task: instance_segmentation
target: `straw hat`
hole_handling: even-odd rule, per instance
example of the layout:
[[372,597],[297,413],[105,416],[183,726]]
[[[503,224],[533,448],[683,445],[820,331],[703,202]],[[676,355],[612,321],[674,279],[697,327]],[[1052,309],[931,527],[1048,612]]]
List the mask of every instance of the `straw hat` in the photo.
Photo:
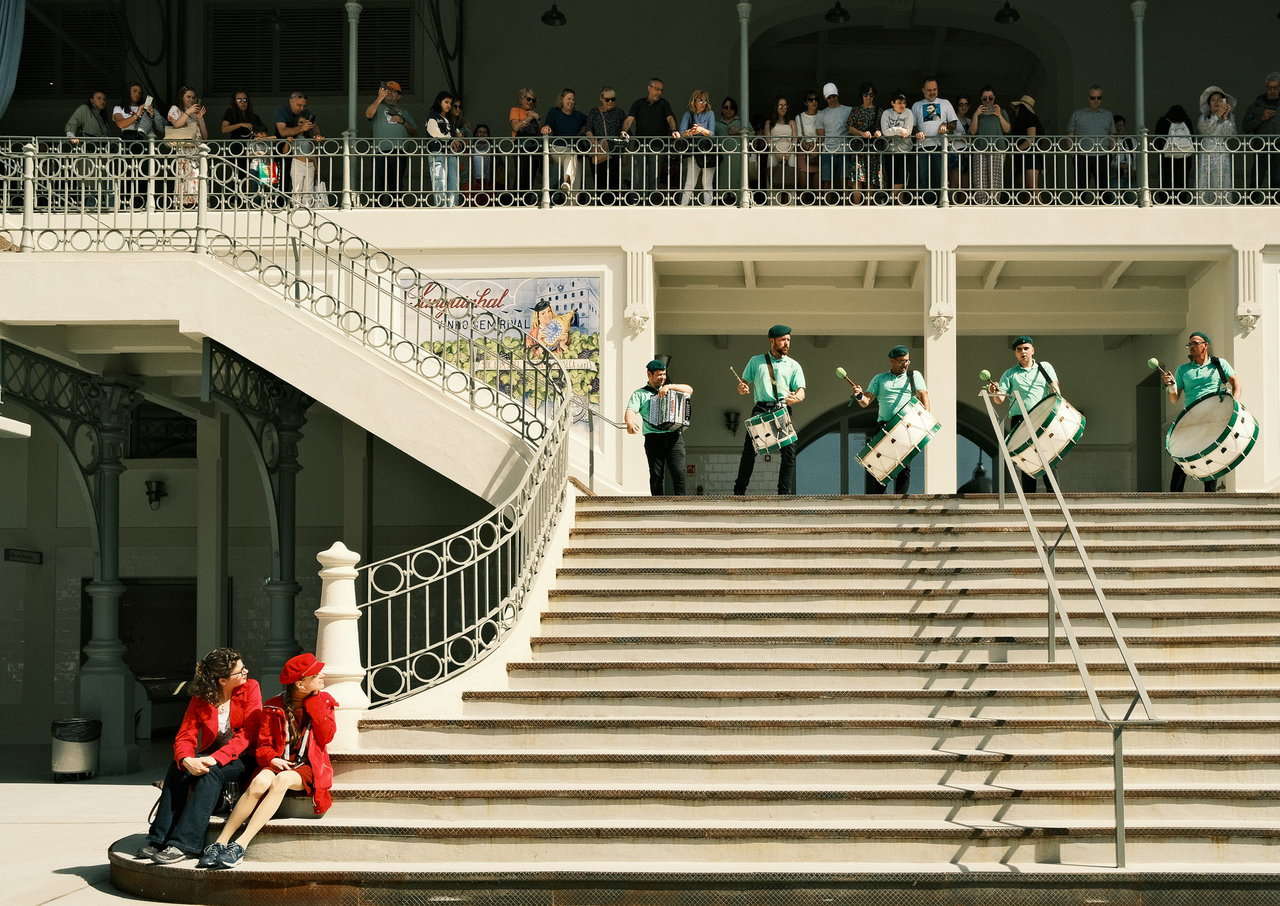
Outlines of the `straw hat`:
[[1011,106],[1015,106],[1020,105],[1025,107],[1034,114],[1035,112],[1035,99],[1028,95],[1023,95],[1022,97],[1011,102]]

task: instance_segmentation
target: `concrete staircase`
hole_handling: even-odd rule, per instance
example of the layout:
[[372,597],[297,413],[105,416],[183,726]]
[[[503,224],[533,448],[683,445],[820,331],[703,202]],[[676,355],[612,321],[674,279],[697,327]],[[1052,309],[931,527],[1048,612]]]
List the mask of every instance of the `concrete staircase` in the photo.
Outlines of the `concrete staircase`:
[[[1017,505],[1001,511],[993,498],[584,498],[528,658],[510,661],[504,685],[464,688],[460,716],[415,715],[410,700],[362,721],[362,749],[336,755],[335,807],[322,821],[276,820],[259,836],[241,870],[200,876],[201,902],[243,902],[257,884],[299,877],[330,891],[514,892],[512,902],[716,903],[721,902],[885,902],[890,890],[907,902],[1083,902],[1098,888],[1135,903],[1174,883],[1220,902],[1256,902],[1259,889],[1275,893],[1280,852],[1280,498],[1221,495],[1071,496],[1072,511],[1162,723],[1124,733],[1128,868],[1116,869],[1111,732],[1095,721],[1059,625],[1057,662],[1046,661],[1046,588]],[[1100,696],[1112,716],[1123,715],[1133,690],[1074,554],[1057,554],[1060,585]],[[1041,496],[1033,506],[1051,542],[1063,523]]]

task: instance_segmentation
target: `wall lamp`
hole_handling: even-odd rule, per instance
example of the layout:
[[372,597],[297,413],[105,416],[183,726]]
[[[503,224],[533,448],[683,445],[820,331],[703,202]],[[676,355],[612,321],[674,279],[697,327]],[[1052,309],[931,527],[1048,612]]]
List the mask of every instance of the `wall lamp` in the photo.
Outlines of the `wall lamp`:
[[846,23],[850,20],[851,15],[847,10],[842,7],[840,1],[836,0],[832,8],[826,12],[825,17],[826,21],[832,24],[840,25]]
[[1006,0],[1002,8],[998,10],[994,17],[995,22],[1003,25],[1012,24],[1018,21],[1020,16],[1016,9],[1012,8],[1010,3]]
[[540,20],[546,25],[554,27],[559,27],[564,26],[567,22],[565,15],[559,11],[555,3],[553,3],[549,10],[543,13]]
[[146,490],[146,495],[151,510],[158,510],[161,500],[168,496],[165,486],[165,481],[161,480],[148,480],[145,482]]
[[726,410],[724,413],[725,426],[735,436],[740,423],[740,412],[736,410]]

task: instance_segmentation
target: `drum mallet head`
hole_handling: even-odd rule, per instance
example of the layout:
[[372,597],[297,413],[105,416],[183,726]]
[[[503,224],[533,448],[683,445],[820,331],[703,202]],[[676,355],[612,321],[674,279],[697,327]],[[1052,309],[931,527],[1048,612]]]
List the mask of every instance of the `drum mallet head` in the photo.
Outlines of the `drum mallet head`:
[[1152,369],[1158,369],[1161,367],[1158,359],[1154,357],[1149,358],[1147,364]]
[[[848,382],[851,387],[856,387],[855,382],[849,378],[846,371],[842,366],[837,366],[836,371],[837,375]],[[863,397],[862,392],[855,389],[855,393],[852,395],[850,403],[846,405],[851,405],[852,400],[857,399],[855,400],[861,401]]]
[[839,366],[836,368],[836,372],[839,377],[847,379],[847,372],[843,367]]
[[991,375],[990,371],[986,369],[982,369],[979,373],[979,377],[981,381],[987,382],[991,380]]

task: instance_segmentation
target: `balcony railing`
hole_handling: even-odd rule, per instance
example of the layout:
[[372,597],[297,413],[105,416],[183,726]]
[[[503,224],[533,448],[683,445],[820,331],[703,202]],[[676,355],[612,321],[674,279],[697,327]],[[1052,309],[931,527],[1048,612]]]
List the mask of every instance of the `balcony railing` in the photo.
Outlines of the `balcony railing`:
[[[433,208],[710,205],[735,206],[927,205],[946,206],[1122,205],[1280,205],[1280,138],[1274,136],[1170,137],[1143,134],[1110,138],[942,136],[937,147],[896,151],[887,140],[726,137],[692,139],[559,137],[437,140],[333,139],[319,143],[303,158],[288,155],[275,141],[125,142],[110,139],[0,138],[0,213],[7,215],[9,242],[19,242],[16,232],[50,228],[50,216],[91,214],[98,218],[199,214],[209,211],[291,207],[358,209],[386,207]],[[15,232],[11,215],[23,217]]]

